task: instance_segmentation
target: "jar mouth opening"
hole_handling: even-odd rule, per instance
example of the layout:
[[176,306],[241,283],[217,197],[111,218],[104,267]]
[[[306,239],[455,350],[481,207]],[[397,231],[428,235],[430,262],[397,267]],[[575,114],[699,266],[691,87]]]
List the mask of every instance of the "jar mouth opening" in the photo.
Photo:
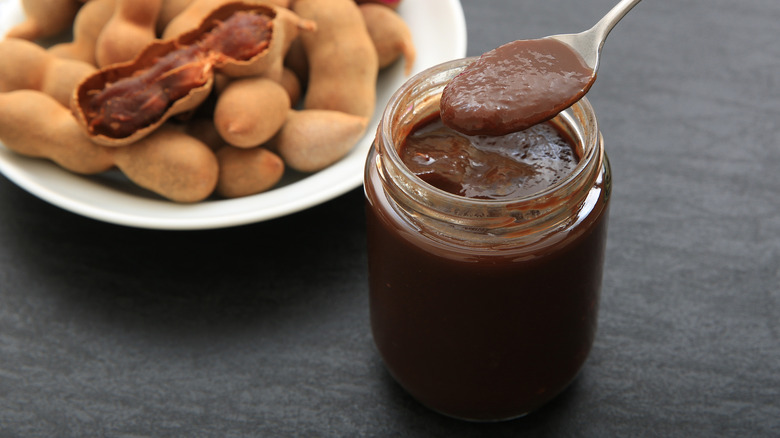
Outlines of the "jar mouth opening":
[[[504,199],[488,199],[467,197],[448,192],[430,184],[415,174],[403,163],[397,147],[391,146],[384,151],[385,156],[390,160],[395,171],[403,178],[425,187],[434,196],[442,202],[458,203],[466,201],[472,205],[492,208],[513,205],[521,205],[549,197],[580,180],[593,161],[599,159],[600,150],[597,146],[599,139],[599,130],[594,110],[587,98],[583,97],[549,121],[554,124],[571,138],[580,160],[572,171],[555,183],[539,191],[522,196]],[[407,80],[391,97],[384,111],[378,134],[387,139],[394,139],[394,133],[399,131],[396,124],[402,123],[409,128],[401,130],[401,137],[408,135],[415,124],[439,109],[438,99],[444,86],[479,57],[468,57],[445,62],[422,71]],[[426,94],[426,105],[418,108],[410,98],[421,93]],[[387,145],[402,144],[398,141],[387,141]]]

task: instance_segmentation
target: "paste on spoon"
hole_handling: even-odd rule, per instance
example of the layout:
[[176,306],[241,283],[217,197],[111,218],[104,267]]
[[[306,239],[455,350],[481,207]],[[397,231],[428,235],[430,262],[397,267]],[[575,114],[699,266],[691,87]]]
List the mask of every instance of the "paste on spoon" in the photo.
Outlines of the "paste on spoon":
[[550,119],[573,104],[587,93],[595,79],[595,73],[575,50],[563,42],[549,38],[531,40],[520,40],[508,43],[484,54],[457,76],[444,88],[440,105],[441,119],[446,126],[468,135],[502,135],[522,130]]

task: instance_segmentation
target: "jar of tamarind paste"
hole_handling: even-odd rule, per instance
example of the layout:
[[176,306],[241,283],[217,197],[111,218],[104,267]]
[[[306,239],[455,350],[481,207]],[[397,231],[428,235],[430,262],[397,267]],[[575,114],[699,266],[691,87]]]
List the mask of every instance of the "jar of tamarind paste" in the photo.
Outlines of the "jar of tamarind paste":
[[[607,217],[611,183],[610,169],[594,110],[585,98],[541,126],[549,138],[532,151],[535,136],[524,132],[502,139],[480,138],[484,151],[499,143],[519,157],[535,156],[534,160],[514,165],[499,158],[500,164],[482,173],[471,154],[452,152],[463,144],[458,134],[442,127],[438,119],[440,97],[445,84],[475,59],[471,58],[447,62],[414,76],[394,94],[384,112],[366,165],[365,180],[371,329],[376,346],[390,374],[409,393],[425,406],[449,416],[474,421],[499,421],[520,417],[548,403],[574,380],[586,360],[595,336],[607,229]],[[457,178],[469,174],[488,182],[486,187],[474,190]],[[517,174],[528,183],[510,185],[501,179],[503,174]],[[444,156],[466,156],[461,161],[445,162]]]

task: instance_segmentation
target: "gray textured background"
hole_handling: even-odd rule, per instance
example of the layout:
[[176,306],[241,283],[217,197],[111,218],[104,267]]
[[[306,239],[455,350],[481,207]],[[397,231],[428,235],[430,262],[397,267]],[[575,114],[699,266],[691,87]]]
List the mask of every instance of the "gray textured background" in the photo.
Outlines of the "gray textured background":
[[[600,76],[589,96],[599,116],[613,168],[615,182],[599,331],[593,352],[577,382],[552,404],[527,418],[507,423],[480,425],[459,422],[431,413],[404,394],[383,371],[368,330],[362,191],[358,189],[324,205],[279,220],[226,230],[179,232],[136,230],[92,221],[48,205],[0,177],[0,436],[412,436],[647,437],[780,436],[780,32],[780,3],[776,0],[645,0],[620,23],[607,42]],[[463,1],[469,33],[469,55],[476,55],[507,41],[586,29],[613,5],[614,0]]]

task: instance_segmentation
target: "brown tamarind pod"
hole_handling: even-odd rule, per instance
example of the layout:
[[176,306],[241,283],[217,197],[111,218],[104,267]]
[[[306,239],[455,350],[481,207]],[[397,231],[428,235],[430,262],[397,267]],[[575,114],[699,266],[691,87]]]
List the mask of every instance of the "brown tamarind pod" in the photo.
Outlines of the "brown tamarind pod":
[[[288,9],[274,6],[266,2],[257,1],[196,0],[183,13],[166,28],[163,38],[187,38],[187,35],[197,34],[203,31],[203,25],[189,32],[179,33],[183,30],[191,29],[191,25],[197,18],[202,24],[224,19],[235,11],[253,7],[257,10],[265,10],[265,14],[270,17],[272,21],[267,50],[260,56],[245,60],[231,59],[215,67],[226,75],[233,77],[263,75],[276,80],[280,79],[283,66],[284,57],[294,39],[298,36],[301,31],[313,31],[317,26],[312,20],[304,20]],[[215,5],[219,5],[204,16],[202,10]]]
[[96,174],[112,168],[114,163],[110,148],[103,147],[91,141],[76,122],[69,110],[51,97],[39,91],[24,89],[0,94],[0,141],[11,150],[24,156],[47,159],[70,171],[81,174]]
[[301,33],[300,38],[304,47],[309,67],[309,75],[304,104],[305,109],[323,109],[340,111],[370,119],[375,109],[378,56],[365,24],[363,16],[354,0],[296,0],[293,4],[293,11],[303,18],[316,21],[317,31]]
[[301,99],[303,92],[301,83],[298,77],[291,69],[284,67],[283,69],[282,76],[279,82],[285,90],[286,90],[292,106],[295,106],[297,102]]
[[[159,25],[159,32],[163,39],[167,39],[174,38],[195,28],[203,21],[206,16],[214,10],[222,6],[236,0],[165,0],[169,2],[185,2],[188,4],[166,22],[161,19]],[[275,6],[281,8],[288,8],[289,4],[289,0],[245,0],[245,3]]]
[[364,4],[375,4],[384,6],[393,10],[397,10],[402,0],[356,0],[357,3],[361,5]]
[[289,9],[293,0],[256,0],[254,1],[265,2],[270,3],[281,8],[284,8]]
[[284,173],[284,163],[278,155],[263,147],[259,147],[247,149],[225,146],[216,152],[220,170],[216,191],[219,195],[228,198],[233,198],[251,195],[263,192],[275,186],[280,180]]
[[303,89],[308,83],[309,67],[306,52],[300,39],[301,38],[296,38],[291,44],[289,49],[285,55],[283,66],[295,74]]
[[189,203],[201,201],[213,193],[217,183],[219,171],[216,157],[208,146],[178,129],[170,126],[163,126],[152,134],[126,147],[112,149],[115,164],[125,176],[139,186],[156,193],[170,200],[183,203]]
[[352,149],[365,132],[368,120],[363,117],[332,110],[290,110],[285,124],[273,139],[268,144],[271,149],[278,153],[290,168],[303,172],[314,172],[329,166],[339,160]]
[[198,139],[208,146],[211,150],[215,151],[227,145],[220,135],[215,126],[212,117],[194,117],[185,121],[182,126],[184,132]]
[[68,107],[74,89],[83,79],[96,71],[95,67],[85,62],[76,60],[62,59],[50,53],[37,44],[23,39],[13,38],[7,38],[0,41],[0,92],[5,92],[22,89],[27,89],[40,91],[52,97],[63,106]]
[[103,68],[81,82],[76,89],[71,104],[71,109],[79,122],[93,141],[110,146],[120,146],[132,143],[154,131],[172,116],[192,110],[202,103],[210,93],[214,80],[214,71],[257,72],[271,64],[266,59],[274,32],[273,20],[277,13],[266,5],[253,5],[243,2],[233,2],[224,5],[207,16],[199,27],[174,39],[153,42],[133,60]]
[[187,6],[182,9],[179,13],[172,17],[168,23],[166,23],[160,34],[163,39],[170,39],[175,38],[198,27],[209,13],[227,3],[233,0],[194,0],[188,2]]
[[392,9],[377,3],[365,3],[360,5],[360,9],[366,23],[367,29],[377,51],[380,69],[389,66],[401,57],[406,61],[404,71],[407,76],[411,73],[416,56],[416,51],[411,32],[408,26],[399,14]]
[[81,4],[74,0],[21,0],[22,7],[25,14],[25,20],[20,23],[9,30],[5,37],[12,38],[18,38],[30,40],[54,36],[70,28]]
[[[268,0],[249,0],[242,3],[248,4],[263,5],[274,10],[273,30],[267,54],[262,58],[246,64],[236,63],[221,67],[222,71],[229,76],[241,76],[262,75],[277,80],[281,80],[285,55],[301,31],[311,31],[316,28],[316,24],[310,20],[303,20],[287,8],[273,5],[275,4],[287,4],[287,0],[276,0],[272,2]],[[161,35],[165,39],[175,38],[189,31],[200,23],[215,10],[220,9],[231,3],[231,0],[195,0],[169,23]]]
[[227,85],[218,98],[214,112],[214,123],[223,140],[236,147],[247,148],[258,146],[272,138],[286,121],[287,112],[292,106],[286,90],[276,81],[262,77],[251,77],[235,80]]
[[168,199],[179,202],[195,202],[206,199],[215,189],[219,171],[215,155],[205,144],[173,127],[167,126],[137,142],[122,148],[105,147],[90,141],[78,125],[70,112],[46,94],[33,90],[19,90],[0,94],[0,140],[11,150],[22,155],[50,160],[67,170],[81,174],[97,174],[116,166],[133,182]]
[[74,21],[72,30],[73,36],[72,40],[51,46],[48,50],[52,53],[59,57],[67,59],[75,59],[97,66],[95,56],[97,39],[106,23],[110,20],[114,12],[115,0],[90,0],[81,7]]
[[95,57],[97,64],[100,67],[131,60],[151,42],[156,39],[156,27],[157,19],[161,6],[162,0],[115,0],[116,3],[113,14],[101,31],[96,42]]
[[158,35],[162,35],[165,29],[171,21],[189,7],[189,5],[195,0],[163,0],[161,9],[158,15],[158,19],[156,25],[156,32]]

